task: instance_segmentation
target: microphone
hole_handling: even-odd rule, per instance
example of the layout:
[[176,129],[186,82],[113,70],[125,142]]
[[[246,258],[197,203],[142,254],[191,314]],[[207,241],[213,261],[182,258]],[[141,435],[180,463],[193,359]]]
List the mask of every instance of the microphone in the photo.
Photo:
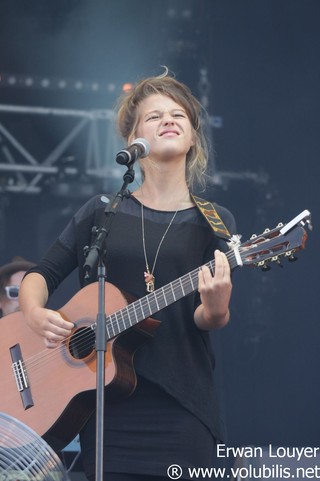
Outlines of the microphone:
[[127,148],[120,151],[116,154],[116,163],[123,165],[130,165],[134,163],[138,158],[144,158],[149,154],[150,150],[150,144],[146,139],[142,138],[136,138]]

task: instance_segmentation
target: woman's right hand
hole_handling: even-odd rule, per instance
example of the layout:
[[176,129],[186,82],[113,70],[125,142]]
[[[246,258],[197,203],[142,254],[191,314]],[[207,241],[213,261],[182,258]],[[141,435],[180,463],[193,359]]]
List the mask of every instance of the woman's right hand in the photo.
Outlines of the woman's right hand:
[[37,306],[30,311],[26,319],[29,326],[38,334],[43,337],[46,347],[51,348],[56,347],[57,343],[61,342],[71,335],[72,330],[74,327],[73,323],[63,319],[59,312],[49,309]]
[[31,273],[26,275],[21,284],[19,298],[20,307],[27,323],[32,330],[44,338],[45,345],[50,348],[56,347],[58,343],[69,337],[75,324],[63,319],[59,312],[45,308],[48,298],[48,292],[45,279],[39,273]]

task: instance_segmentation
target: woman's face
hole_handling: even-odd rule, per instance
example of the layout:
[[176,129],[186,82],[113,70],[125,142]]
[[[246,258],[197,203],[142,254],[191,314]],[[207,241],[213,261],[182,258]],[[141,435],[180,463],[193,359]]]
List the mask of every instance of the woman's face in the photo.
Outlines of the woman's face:
[[194,142],[193,130],[189,119],[185,109],[169,97],[159,94],[155,94],[148,97],[141,102],[139,106],[139,120],[136,132],[136,137],[145,138],[150,144],[150,158],[159,158],[164,159],[168,158],[186,156]]

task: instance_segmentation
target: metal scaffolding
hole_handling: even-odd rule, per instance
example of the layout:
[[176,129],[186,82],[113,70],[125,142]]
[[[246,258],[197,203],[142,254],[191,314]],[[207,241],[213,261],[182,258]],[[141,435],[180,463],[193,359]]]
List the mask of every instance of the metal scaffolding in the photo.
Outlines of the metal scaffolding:
[[[103,179],[116,180],[122,176],[121,168],[115,164],[114,159],[115,154],[120,147],[120,140],[114,130],[114,112],[110,110],[74,110],[57,108],[35,107],[8,105],[0,105],[0,191],[31,194],[42,192],[45,183],[44,181],[47,176],[58,178],[61,174],[65,178],[72,178],[81,174],[94,181]],[[55,138],[55,145],[46,155],[42,156],[32,153],[25,140],[18,140],[19,136],[23,136],[14,123],[10,128],[4,124],[14,116],[24,116],[34,123],[34,130],[45,119],[60,125],[59,138]],[[80,156],[67,154],[69,148],[78,151],[81,143],[81,152]],[[63,119],[68,119],[67,124],[63,123]],[[37,151],[37,146],[33,145],[33,150]]]
[[[32,194],[40,193],[50,185],[50,189],[67,195],[72,186],[77,189],[74,181],[80,178],[85,179],[87,184],[94,186],[98,183],[108,190],[113,190],[119,186],[119,181],[123,174],[123,168],[115,163],[115,153],[123,147],[114,127],[115,113],[111,110],[81,110],[27,106],[6,105],[0,104],[0,192]],[[39,124],[43,123],[46,118],[49,122],[46,128],[50,131],[54,124],[59,126],[59,135],[54,139],[55,143],[54,147],[44,156],[34,154],[26,144],[26,140],[17,140],[21,133],[15,122],[9,128],[4,124],[13,116],[28,117],[33,120],[32,131],[37,131]],[[212,186],[227,189],[230,182],[235,181],[248,181],[258,184],[267,184],[269,179],[265,173],[247,172],[228,172],[220,171],[214,166],[208,177],[208,187]],[[36,150],[37,136],[35,135],[32,147]],[[62,121],[68,119],[67,124]]]

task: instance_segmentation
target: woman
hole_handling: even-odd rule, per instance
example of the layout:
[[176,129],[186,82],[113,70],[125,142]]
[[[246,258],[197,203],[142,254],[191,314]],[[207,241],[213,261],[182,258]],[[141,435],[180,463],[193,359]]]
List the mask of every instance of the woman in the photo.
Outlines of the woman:
[[[229,304],[232,288],[225,242],[215,235],[195,204],[190,194],[193,183],[202,179],[206,166],[206,150],[200,122],[201,106],[187,87],[168,75],[144,79],[120,100],[118,112],[118,128],[129,144],[136,138],[145,138],[150,144],[150,154],[140,161],[143,181],[140,187],[124,199],[116,216],[106,243],[106,266],[108,282],[139,299],[148,292],[157,289],[199,267],[198,290],[163,309],[153,317],[161,321],[152,338],[136,351],[134,362],[138,383],[134,393],[127,398],[107,405],[105,411],[105,424],[104,469],[107,481],[167,480],[167,468],[174,463],[183,467],[183,478],[189,479],[187,467],[213,466],[215,446],[223,437],[213,381],[214,360],[209,339],[209,331],[226,325],[229,319]],[[21,306],[29,326],[43,337],[47,347],[52,348],[71,334],[73,324],[64,320],[58,313],[45,308],[48,296],[74,268],[79,267],[81,285],[83,282],[83,246],[90,244],[91,229],[103,216],[105,205],[97,195],[81,208],[36,268],[27,275],[23,282],[20,297]],[[95,452],[95,416],[92,416],[80,434],[83,463],[88,479],[94,480]],[[232,215],[224,208],[216,206],[217,212],[229,231],[233,233],[235,227]],[[205,265],[215,255],[215,272],[214,277]]]

